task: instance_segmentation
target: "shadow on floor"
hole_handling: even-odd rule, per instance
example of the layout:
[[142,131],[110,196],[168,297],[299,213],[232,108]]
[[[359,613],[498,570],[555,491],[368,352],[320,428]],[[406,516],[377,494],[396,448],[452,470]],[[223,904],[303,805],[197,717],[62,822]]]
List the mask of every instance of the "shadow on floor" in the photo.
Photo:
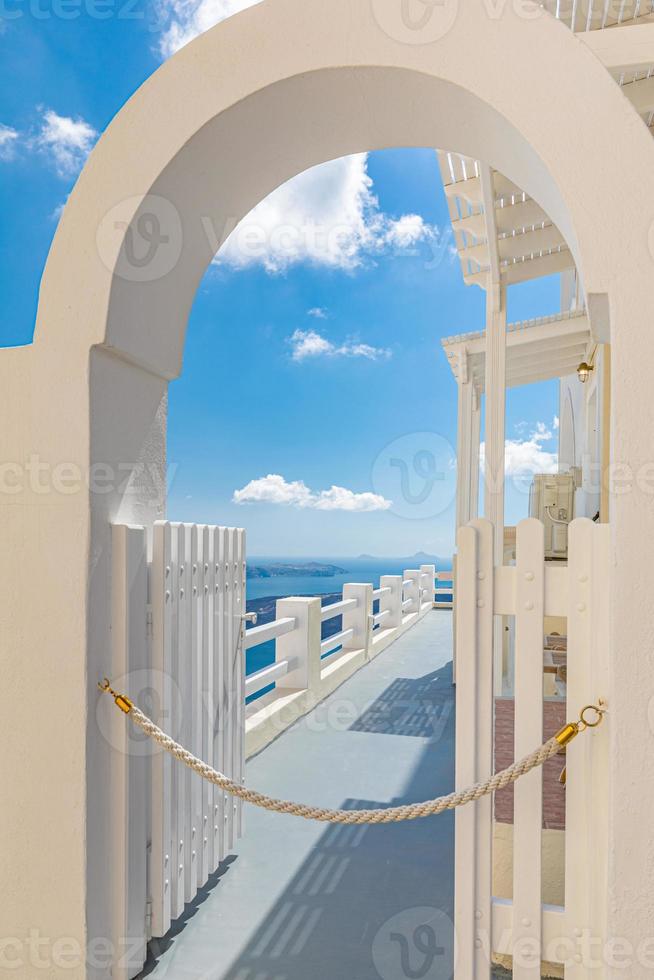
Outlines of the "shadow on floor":
[[[378,826],[330,826],[252,937],[246,948],[224,976],[224,980],[397,980],[451,980],[453,951],[452,905],[454,838],[452,813],[422,820]],[[342,808],[355,809],[404,804],[451,792],[454,781],[454,720],[451,665],[420,679],[395,682],[355,723],[350,730],[430,738],[402,797],[385,804],[367,800],[348,800]]]
[[173,923],[165,937],[151,940],[148,946],[148,957],[142,971],[135,980],[143,980],[153,972],[162,956],[173,946],[175,940],[184,930],[190,920],[194,917],[205,902],[212,897],[212,894],[237,858],[232,854],[226,858],[209,878],[207,882],[198,892],[192,902],[186,905],[183,915]]
[[[425,738],[439,740],[454,706],[451,682],[451,666],[418,678],[396,678],[389,686],[350,727],[350,731]],[[444,674],[448,679],[444,685]]]
[[[448,813],[420,820],[377,826],[328,826],[266,916],[251,933],[243,950],[228,968],[211,967],[196,975],[203,980],[451,980],[453,968],[454,815]],[[362,713],[349,730],[371,734],[422,737],[425,747],[407,778],[405,792],[390,803],[349,799],[341,806],[346,809],[385,807],[420,801],[449,793],[454,788],[454,744],[455,720],[451,664],[417,679],[398,679]],[[165,939],[152,944],[150,957],[141,978],[147,977],[180,932],[208,898],[220,903],[220,881],[229,868],[223,865]],[[379,765],[384,765],[384,738],[379,739]],[[292,828],[289,824],[288,853],[293,849]]]

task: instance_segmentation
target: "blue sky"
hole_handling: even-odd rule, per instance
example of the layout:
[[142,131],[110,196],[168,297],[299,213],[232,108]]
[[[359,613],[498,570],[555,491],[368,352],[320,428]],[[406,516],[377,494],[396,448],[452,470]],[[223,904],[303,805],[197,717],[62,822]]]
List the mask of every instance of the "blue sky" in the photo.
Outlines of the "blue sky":
[[[451,552],[454,534],[452,455],[456,440],[456,388],[439,343],[443,336],[483,328],[484,294],[477,287],[465,287],[451,247],[447,209],[434,151],[396,149],[327,164],[280,189],[245,222],[257,231],[255,249],[240,229],[205,275],[190,316],[183,375],[169,389],[170,518],[246,526],[250,553],[262,555],[408,555],[419,549],[445,555]],[[29,344],[33,332],[39,281],[59,212],[94,141],[132,92],[184,40],[247,3],[243,0],[172,0],[149,4],[107,0],[5,0],[0,9],[0,200],[4,218],[0,227],[1,345]],[[514,486],[513,471],[532,459],[551,465],[556,442],[557,385],[550,383],[509,391],[507,410],[508,467],[507,523],[526,515],[528,497]],[[513,321],[558,311],[559,280],[555,277],[509,290],[509,316]],[[430,480],[434,491],[420,503],[421,492]]]

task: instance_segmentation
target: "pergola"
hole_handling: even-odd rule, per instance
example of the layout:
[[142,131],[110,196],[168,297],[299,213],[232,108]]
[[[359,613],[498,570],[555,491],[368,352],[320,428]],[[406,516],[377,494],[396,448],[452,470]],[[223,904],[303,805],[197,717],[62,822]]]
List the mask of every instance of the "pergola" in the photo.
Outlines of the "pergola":
[[[491,478],[486,480],[484,514],[494,523],[496,560],[501,562],[503,544],[504,496],[505,388],[568,375],[575,371],[590,341],[607,341],[601,316],[595,316],[590,297],[587,304],[571,252],[564,238],[545,210],[531,197],[501,173],[470,157],[441,150],[437,151],[457,250],[465,283],[479,285],[487,294],[486,331],[446,339],[443,344],[459,387],[458,432],[459,483],[457,495],[457,527],[476,516],[478,479],[479,397],[483,390],[486,395],[485,467]],[[654,136],[654,0],[544,0],[543,7],[575,32],[576,37],[600,59]],[[506,287],[556,273],[567,274],[572,285],[568,311],[558,318],[506,326]]]
[[[510,324],[506,329],[505,366],[505,384],[508,388],[571,375],[584,358],[592,340],[589,319],[584,309],[569,313]],[[480,445],[480,397],[487,384],[486,334],[482,331],[444,338],[442,345],[458,386],[458,432],[457,527],[477,516]]]

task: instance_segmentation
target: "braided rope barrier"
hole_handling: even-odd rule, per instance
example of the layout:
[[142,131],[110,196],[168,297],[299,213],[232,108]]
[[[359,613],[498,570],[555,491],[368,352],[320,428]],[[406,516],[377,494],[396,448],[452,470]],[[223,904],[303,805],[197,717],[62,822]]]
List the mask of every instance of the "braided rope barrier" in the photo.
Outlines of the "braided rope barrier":
[[[582,711],[578,722],[568,724],[538,749],[485,781],[436,799],[393,807],[355,810],[329,809],[278,799],[242,786],[196,757],[164,732],[126,697],[113,691],[106,679],[99,689],[114,696],[115,704],[138,725],[146,735],[172,756],[202,777],[231,795],[251,804],[270,811],[298,816],[308,820],[339,824],[382,824],[419,819],[451,810],[482,798],[508,786],[562,752],[577,734],[600,724],[606,709],[602,706],[589,705]],[[590,711],[596,711],[596,721],[588,721],[584,716]]]

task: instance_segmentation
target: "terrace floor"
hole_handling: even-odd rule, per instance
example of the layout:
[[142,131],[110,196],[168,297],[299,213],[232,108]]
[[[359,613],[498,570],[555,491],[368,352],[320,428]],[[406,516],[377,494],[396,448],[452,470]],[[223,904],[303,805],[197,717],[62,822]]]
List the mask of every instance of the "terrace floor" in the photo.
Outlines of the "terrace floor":
[[[329,826],[246,807],[246,830],[236,854],[225,862],[166,939],[154,942],[142,977],[187,980],[398,980],[407,977],[449,980],[452,974],[454,821],[452,813],[408,823],[368,827]],[[273,795],[332,807],[353,808],[393,805],[421,800],[452,791],[454,782],[454,690],[451,683],[451,613],[436,609],[247,764],[246,783]]]

